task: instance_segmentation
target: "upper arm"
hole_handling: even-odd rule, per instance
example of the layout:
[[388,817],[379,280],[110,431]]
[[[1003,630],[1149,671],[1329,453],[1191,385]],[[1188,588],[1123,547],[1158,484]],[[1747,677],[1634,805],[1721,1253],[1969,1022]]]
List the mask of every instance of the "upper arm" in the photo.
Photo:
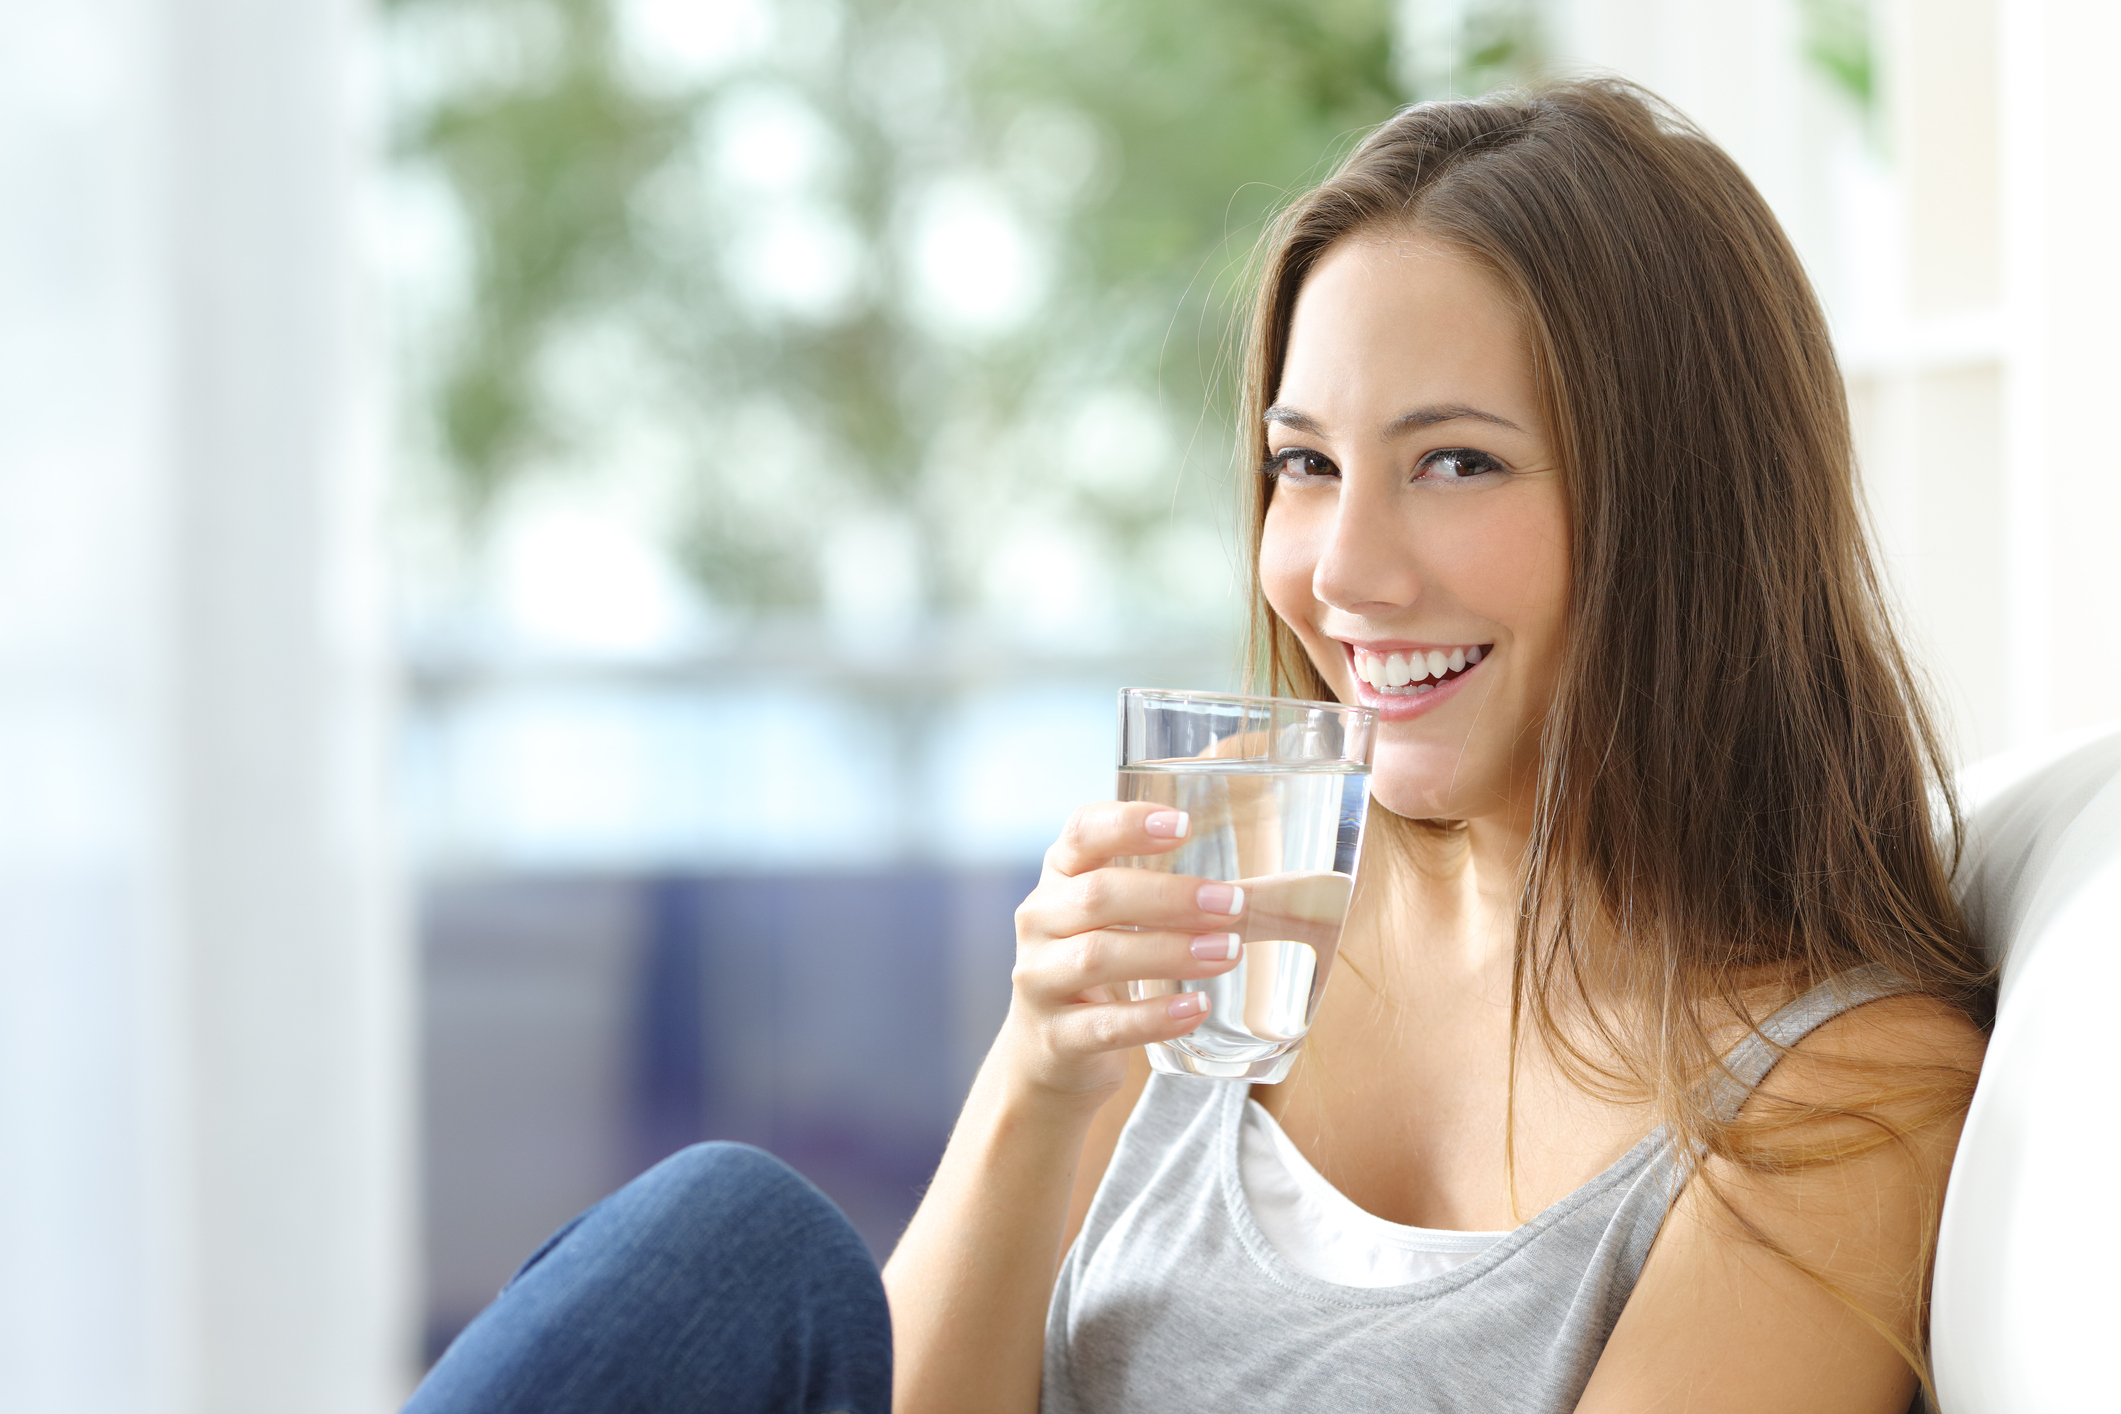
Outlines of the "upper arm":
[[[1712,1159],[1675,1202],[1585,1393],[1578,1414],[1648,1411],[1807,1411],[1811,1414],[1902,1414],[1914,1393],[1917,1378],[1892,1341],[1858,1312],[1859,1307],[1909,1348],[1918,1347],[1928,1266],[1941,1198],[1984,1040],[1971,1022],[1932,999],[1903,996],[1857,1008],[1816,1031],[1779,1064],[1742,1114],[1783,1100],[1860,1109],[1904,1133],[1851,1158],[1768,1175]],[[1810,1120],[1793,1137],[1806,1141],[1860,1140],[1881,1133],[1876,1121],[1852,1116]]]
[[1120,1089],[1096,1113],[1087,1132],[1075,1174],[1061,1248],[1063,1255],[1072,1246],[1085,1221],[1090,1204],[1115,1151],[1119,1136],[1146,1086],[1151,1073],[1145,1047],[1129,1051],[1127,1076]]

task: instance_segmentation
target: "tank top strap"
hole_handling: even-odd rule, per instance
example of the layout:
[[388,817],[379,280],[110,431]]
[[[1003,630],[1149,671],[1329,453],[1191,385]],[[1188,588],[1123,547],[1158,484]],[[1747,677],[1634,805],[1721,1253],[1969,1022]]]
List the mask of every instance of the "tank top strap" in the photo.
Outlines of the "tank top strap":
[[1725,1054],[1713,1085],[1716,1112],[1725,1119],[1733,1117],[1787,1050],[1823,1024],[1856,1007],[1872,1001],[1917,990],[1915,986],[1880,964],[1870,964],[1829,977],[1779,1010]]

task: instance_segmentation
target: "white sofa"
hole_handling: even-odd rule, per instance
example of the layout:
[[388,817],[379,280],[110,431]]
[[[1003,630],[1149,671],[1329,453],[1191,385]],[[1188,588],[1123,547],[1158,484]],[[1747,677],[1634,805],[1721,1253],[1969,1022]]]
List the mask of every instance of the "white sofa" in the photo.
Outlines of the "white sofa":
[[1947,1188],[1933,1287],[1932,1346],[1942,1414],[2075,1414],[2121,1407],[2121,1374],[2112,1355],[2121,1341],[2121,1123],[2121,804],[2121,728],[2108,727],[1991,760],[1969,770],[1962,781],[1970,838],[1956,880],[1971,928],[2002,968],[1998,1014],[1990,1048]]

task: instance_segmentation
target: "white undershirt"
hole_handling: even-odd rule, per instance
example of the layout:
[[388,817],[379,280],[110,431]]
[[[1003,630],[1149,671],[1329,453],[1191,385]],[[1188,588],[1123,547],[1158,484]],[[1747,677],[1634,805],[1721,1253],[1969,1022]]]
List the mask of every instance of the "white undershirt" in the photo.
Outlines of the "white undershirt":
[[1261,1104],[1247,1100],[1240,1135],[1240,1178],[1252,1215],[1275,1251],[1297,1269],[1324,1280],[1353,1287],[1385,1287],[1442,1275],[1472,1258],[1506,1233],[1430,1229],[1393,1223],[1362,1210],[1320,1175]]

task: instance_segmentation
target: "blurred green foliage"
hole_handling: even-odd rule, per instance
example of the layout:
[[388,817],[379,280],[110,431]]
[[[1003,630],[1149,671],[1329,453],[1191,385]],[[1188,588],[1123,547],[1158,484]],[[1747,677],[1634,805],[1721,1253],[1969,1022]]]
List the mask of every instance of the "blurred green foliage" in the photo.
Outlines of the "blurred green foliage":
[[[470,256],[454,330],[418,367],[415,407],[471,532],[526,474],[595,473],[650,438],[689,490],[666,535],[714,599],[736,608],[816,605],[835,523],[868,515],[905,527],[924,614],[974,607],[1010,524],[1045,520],[1097,540],[1108,563],[1150,574],[1158,534],[1177,522],[1212,522],[1228,497],[1231,316],[1260,224],[1291,191],[1323,174],[1360,133],[1417,94],[1385,0],[780,0],[756,45],[684,71],[645,53],[632,0],[388,0],[397,61],[422,77],[398,86],[394,143],[403,168],[439,175],[460,216]],[[1008,217],[1037,298],[986,324],[937,317],[928,222],[952,195]],[[1474,91],[1520,75],[1535,59],[1535,36],[1524,4],[1473,5],[1452,70]],[[814,248],[820,293],[775,296],[771,273]],[[1105,416],[1111,406],[1149,408],[1153,423]]]
[[[535,374],[538,354],[555,321],[584,306],[628,299],[656,274],[636,240],[629,204],[641,182],[679,148],[691,119],[691,103],[650,97],[628,87],[614,62],[611,28],[604,0],[542,0],[536,5],[477,0],[500,27],[536,9],[559,23],[555,54],[511,83],[445,89],[431,106],[400,115],[399,153],[439,164],[472,232],[474,248],[468,324],[432,396],[446,458],[470,506],[483,508],[545,435]],[[460,0],[396,0],[396,9],[465,7]]]
[[1805,57],[1868,118],[1873,114],[1877,99],[1871,8],[1868,0],[1800,0]]

